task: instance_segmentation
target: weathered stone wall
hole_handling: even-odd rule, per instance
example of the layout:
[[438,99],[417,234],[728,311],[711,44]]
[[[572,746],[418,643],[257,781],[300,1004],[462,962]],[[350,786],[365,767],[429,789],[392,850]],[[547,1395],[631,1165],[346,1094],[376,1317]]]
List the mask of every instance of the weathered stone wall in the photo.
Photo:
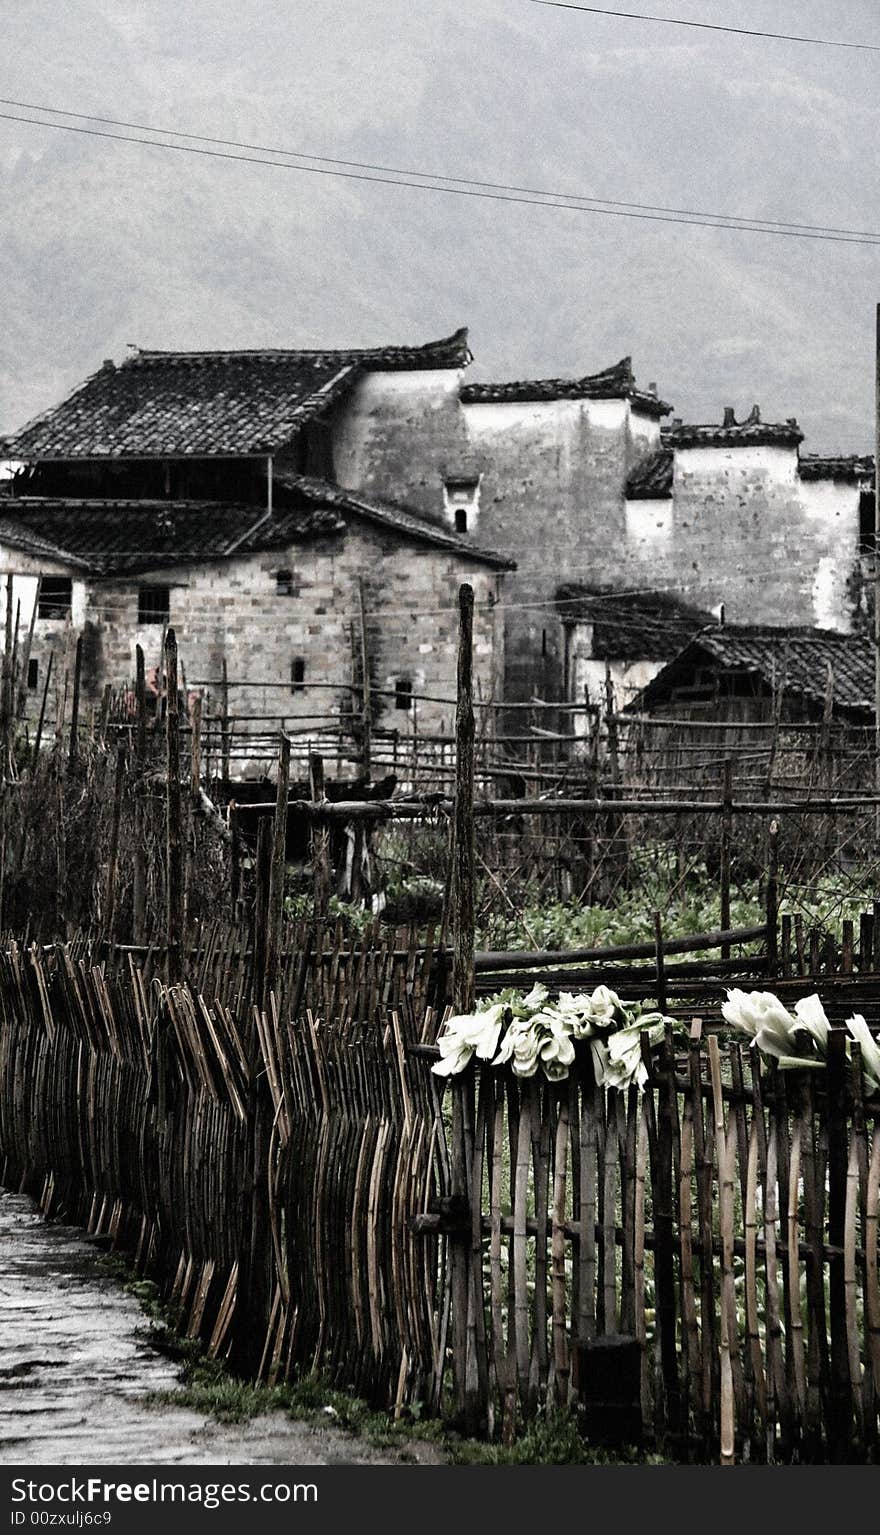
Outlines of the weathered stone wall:
[[[170,586],[170,621],[176,629],[187,687],[205,686],[212,710],[220,709],[219,683],[224,656],[228,667],[230,714],[278,716],[250,722],[248,729],[273,733],[282,726],[307,736],[311,715],[334,718],[352,680],[351,622],[359,622],[358,577],[364,577],[368,636],[377,727],[408,733],[444,732],[453,728],[458,628],[458,589],[467,580],[475,590],[474,683],[483,698],[500,697],[503,671],[503,637],[497,607],[503,575],[447,550],[424,548],[363,524],[353,524],[344,538],[264,554],[146,573],[131,581],[74,582],[72,622],[37,619],[32,653],[39,666],[39,684],[29,701],[29,715],[35,715],[50,648],[55,648],[59,687],[70,670],[78,632],[84,639],[83,704],[98,703],[107,680],[117,687],[134,680],[136,644],[143,646],[148,670],[161,664],[162,624],[138,625],[138,587],[159,582]],[[0,549],[5,568],[16,569],[13,602],[22,601],[21,630],[28,625],[38,572],[50,573],[48,563]],[[417,709],[401,710],[381,690],[393,692],[398,678],[410,681],[414,694],[428,694],[449,702],[418,702]],[[291,690],[291,668],[295,657],[303,658],[305,683],[331,683],[333,688]],[[283,567],[294,573],[293,594],[278,595],[274,573]],[[55,717],[54,699],[48,710],[50,723]]]
[[848,632],[860,618],[859,486],[840,480],[804,480],[799,477],[797,450],[792,446],[746,445],[676,449],[672,499],[628,502],[626,515],[629,568],[634,584],[669,588],[686,603],[716,611],[723,602],[727,622],[739,624],[806,624]]
[[479,478],[479,514],[469,530],[477,542],[513,558],[519,567],[505,585],[506,696],[511,699],[560,696],[564,661],[562,633],[551,604],[559,583],[577,578],[596,583],[618,581],[625,564],[626,515],[623,491],[628,470],[659,443],[659,422],[632,410],[629,401],[572,400],[460,404],[461,372],[448,370],[428,374],[373,374],[363,379],[338,419],[334,439],[334,472],[346,487],[408,503],[437,522],[445,522],[444,481],[450,479]]

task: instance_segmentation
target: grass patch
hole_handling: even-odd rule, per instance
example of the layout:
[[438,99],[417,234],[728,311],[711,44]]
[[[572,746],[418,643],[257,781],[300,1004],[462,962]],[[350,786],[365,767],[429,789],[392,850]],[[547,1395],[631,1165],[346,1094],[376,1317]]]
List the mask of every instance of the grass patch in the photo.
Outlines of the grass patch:
[[227,1426],[276,1412],[316,1427],[332,1427],[360,1438],[374,1449],[398,1452],[403,1461],[415,1441],[431,1443],[450,1464],[487,1465],[660,1463],[659,1458],[631,1448],[613,1452],[588,1446],[579,1435],[574,1416],[560,1412],[529,1425],[510,1447],[462,1436],[438,1419],[423,1417],[417,1403],[396,1420],[353,1394],[335,1388],[324,1377],[312,1375],[271,1387],[238,1378],[222,1360],[208,1358],[202,1342],[181,1337],[175,1312],[162,1300],[158,1285],[152,1280],[135,1277],[119,1254],[105,1253],[96,1259],[97,1266],[110,1277],[122,1281],[126,1292],[137,1299],[149,1321],[150,1342],[177,1360],[183,1369],[180,1387],[152,1394],[146,1400],[156,1407],[186,1408]]

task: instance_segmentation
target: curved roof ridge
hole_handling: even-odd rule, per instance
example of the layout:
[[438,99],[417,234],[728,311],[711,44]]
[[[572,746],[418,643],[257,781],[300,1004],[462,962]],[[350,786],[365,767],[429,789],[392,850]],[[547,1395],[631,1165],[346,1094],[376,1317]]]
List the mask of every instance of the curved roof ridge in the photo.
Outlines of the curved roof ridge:
[[467,404],[568,399],[626,398],[637,404],[648,413],[658,417],[669,413],[672,407],[651,391],[639,389],[636,385],[630,355],[597,372],[574,378],[554,378],[515,380],[501,383],[471,383],[463,386],[460,393],[462,403]]

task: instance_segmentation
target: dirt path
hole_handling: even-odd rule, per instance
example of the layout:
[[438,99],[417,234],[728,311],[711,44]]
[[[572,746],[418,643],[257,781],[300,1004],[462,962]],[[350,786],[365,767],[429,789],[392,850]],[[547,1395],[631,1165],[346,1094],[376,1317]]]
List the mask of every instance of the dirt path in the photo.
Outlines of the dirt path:
[[377,1449],[331,1426],[314,1428],[275,1413],[239,1426],[220,1425],[191,1410],[153,1406],[145,1399],[153,1392],[174,1389],[179,1383],[179,1368],[151,1344],[142,1310],[117,1280],[101,1272],[94,1246],[75,1229],[42,1221],[30,1200],[0,1190],[0,1465],[167,1464],[261,1464],[290,1465],[425,1463],[441,1460],[430,1446],[414,1444],[399,1455]]

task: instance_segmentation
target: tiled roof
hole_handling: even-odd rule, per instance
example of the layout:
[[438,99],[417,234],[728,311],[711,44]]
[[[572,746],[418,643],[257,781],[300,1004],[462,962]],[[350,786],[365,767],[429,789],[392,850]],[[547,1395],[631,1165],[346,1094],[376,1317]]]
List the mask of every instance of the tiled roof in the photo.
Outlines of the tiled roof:
[[499,569],[513,570],[517,566],[511,559],[484,548],[470,540],[440,526],[423,520],[399,505],[341,487],[325,481],[280,470],[274,476],[274,483],[290,497],[301,497],[304,502],[337,510],[342,515],[353,515],[422,543],[446,549],[474,562],[486,564]]
[[669,446],[663,445],[640,462],[630,473],[626,480],[625,495],[627,499],[667,499],[672,495],[673,479],[673,449]]
[[790,418],[783,423],[762,422],[759,406],[755,405],[747,418],[737,423],[732,407],[725,408],[723,421],[719,424],[689,424],[674,420],[668,434],[670,443],[674,448],[764,445],[797,445],[804,437],[795,418]]
[[275,476],[276,504],[271,515],[261,506],[192,501],[122,500],[3,496],[0,500],[0,542],[41,556],[65,562],[97,575],[124,574],[183,562],[227,558],[233,554],[258,552],[318,538],[343,534],[352,516],[382,527],[408,542],[447,550],[472,562],[503,570],[516,568],[514,562],[438,526],[423,521],[405,509],[310,477],[278,472]]
[[802,479],[809,480],[827,479],[857,482],[865,481],[873,485],[874,477],[874,460],[872,456],[847,455],[827,456],[809,454],[800,456],[799,465],[799,474]]
[[106,364],[67,398],[0,443],[0,456],[27,461],[41,459],[263,455],[283,449],[304,423],[330,406],[361,371],[391,371],[461,367],[470,360],[465,329],[448,338],[420,347],[391,347],[361,350],[178,352],[138,351],[118,366]]
[[636,710],[648,710],[665,701],[670,690],[700,667],[713,663],[720,671],[748,672],[770,690],[782,688],[784,693],[821,708],[825,701],[829,664],[834,673],[834,708],[866,715],[874,712],[874,647],[869,637],[808,628],[783,628],[748,626],[717,626],[694,637],[683,651],[650,682],[630,707]]
[[461,387],[460,398],[463,404],[498,403],[590,399],[628,398],[645,413],[658,417],[668,414],[672,408],[654,394],[636,387],[630,358],[626,357],[616,364],[598,373],[578,379],[523,380],[497,384],[473,383]]
[[563,623],[588,623],[593,626],[592,658],[625,661],[652,659],[663,660],[675,656],[699,630],[717,621],[708,613],[689,606],[663,592],[620,595],[610,592],[598,592],[576,584],[559,587],[556,594],[557,609]]
[[269,516],[263,507],[196,502],[79,500],[70,498],[3,498],[0,522],[0,545],[6,543],[39,556],[48,556],[98,575],[125,574],[186,562],[227,558],[232,552],[251,553],[343,533],[345,524],[340,515],[325,507],[285,510]]

